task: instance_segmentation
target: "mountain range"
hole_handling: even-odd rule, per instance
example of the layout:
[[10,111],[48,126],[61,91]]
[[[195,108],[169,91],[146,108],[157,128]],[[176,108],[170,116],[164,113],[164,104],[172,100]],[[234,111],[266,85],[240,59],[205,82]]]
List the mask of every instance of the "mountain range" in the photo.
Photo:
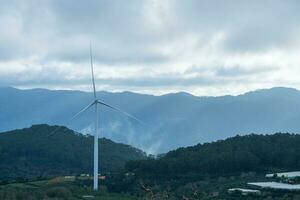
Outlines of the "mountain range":
[[[144,121],[146,125],[139,124],[107,108],[101,107],[100,118],[101,136],[119,142],[129,144],[142,149],[149,153],[163,153],[176,148],[223,139],[228,137],[253,133],[263,134],[279,132],[285,132],[296,133],[300,132],[300,91],[290,88],[277,87],[279,88],[264,89],[250,92],[236,96],[202,97],[181,92],[168,94],[159,96],[140,94],[129,92],[112,93],[108,92],[98,92],[98,96],[101,100],[132,114]],[[10,87],[0,87],[0,131],[6,131],[20,128],[29,127],[33,124],[65,125],[78,132],[89,134],[93,134],[93,109],[88,111],[70,123],[68,121],[75,113],[91,102],[93,98],[92,93],[80,91],[37,89],[22,90]]]

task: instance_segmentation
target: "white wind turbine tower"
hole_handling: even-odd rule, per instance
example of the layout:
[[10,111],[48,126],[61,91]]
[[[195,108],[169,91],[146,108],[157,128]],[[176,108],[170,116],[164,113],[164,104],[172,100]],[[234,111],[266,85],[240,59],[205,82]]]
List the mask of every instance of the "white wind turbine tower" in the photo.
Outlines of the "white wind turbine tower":
[[[94,106],[95,108],[95,125],[94,144],[94,161],[93,184],[93,188],[94,190],[98,190],[98,146],[99,126],[99,107],[100,105],[105,106],[131,118],[138,122],[142,124],[144,124],[143,122],[132,115],[128,113],[101,101],[97,98],[95,82],[94,73],[93,63],[92,50],[91,43],[90,45],[90,56],[92,79],[92,80],[94,99],[91,103],[74,115],[69,121],[70,122],[71,121],[84,112],[90,108]],[[48,135],[51,135],[58,130],[55,130],[55,131]]]

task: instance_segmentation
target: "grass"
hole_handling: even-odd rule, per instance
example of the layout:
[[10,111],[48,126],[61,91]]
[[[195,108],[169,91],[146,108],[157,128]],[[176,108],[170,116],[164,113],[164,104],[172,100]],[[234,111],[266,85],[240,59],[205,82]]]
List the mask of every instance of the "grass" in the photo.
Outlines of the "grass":
[[[62,177],[59,177],[54,179],[48,180],[37,181],[22,183],[13,183],[5,185],[0,186],[0,200],[29,199],[35,200],[42,199],[54,199],[58,200],[63,199],[70,199],[74,200],[81,199],[93,199],[98,200],[96,199],[107,200],[136,200],[136,198],[126,194],[109,193],[104,186],[100,187],[99,191],[96,192],[92,190],[91,186],[79,185],[76,180],[71,181],[67,180]],[[82,198],[86,195],[95,197],[93,198]]]

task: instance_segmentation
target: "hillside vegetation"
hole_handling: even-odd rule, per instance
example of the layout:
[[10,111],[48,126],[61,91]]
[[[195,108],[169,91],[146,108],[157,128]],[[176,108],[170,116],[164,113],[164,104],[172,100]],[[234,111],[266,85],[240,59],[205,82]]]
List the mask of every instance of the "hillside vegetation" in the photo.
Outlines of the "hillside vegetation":
[[[39,177],[45,177],[63,175],[67,175],[83,173],[92,173],[93,159],[93,137],[75,133],[71,130],[64,127],[60,128],[54,135],[48,136],[58,127],[45,125],[35,125],[29,128],[2,133],[0,133],[0,180],[5,181],[19,178],[28,179]],[[100,172],[113,172],[123,168],[127,161],[132,160],[144,159],[146,157],[145,153],[140,150],[124,144],[115,143],[107,139],[99,139],[99,164]]]
[[[0,163],[1,168],[1,180],[12,178],[18,178],[13,183],[0,185],[0,199],[81,199],[84,194],[94,195],[96,199],[122,199],[126,200],[137,199],[150,199],[155,200],[168,199],[172,200],[187,199],[230,199],[234,200],[271,199],[281,200],[286,199],[299,199],[300,195],[299,191],[288,192],[284,191],[263,190],[260,196],[253,195],[245,196],[241,194],[228,194],[228,188],[248,188],[247,182],[268,181],[274,181],[276,178],[266,178],[265,173],[300,169],[300,135],[283,133],[279,133],[272,135],[256,135],[238,136],[210,143],[200,144],[195,146],[177,149],[155,159],[150,159],[141,151],[127,145],[117,144],[109,140],[100,139],[100,164],[102,172],[112,171],[117,173],[106,174],[105,180],[100,180],[101,190],[96,193],[92,191],[92,179],[84,177],[75,177],[71,180],[63,176],[50,179],[27,181],[21,179],[39,176],[46,178],[53,176],[81,173],[88,173],[92,171],[92,136],[83,136],[65,128],[58,134],[48,137],[46,136],[56,128],[46,125],[39,125],[26,129],[0,134],[1,160],[6,161]],[[125,172],[123,167],[126,161]]]
[[178,176],[191,174],[193,175],[198,174],[203,175],[208,174],[212,175],[235,174],[242,172],[268,172],[282,170],[300,170],[300,135],[279,133],[272,135],[257,135],[237,136],[228,139],[210,143],[200,144],[190,147],[176,149],[178,150],[171,151],[164,156],[158,159],[152,159],[141,161],[135,161],[127,163],[127,169],[141,175],[152,174],[163,176],[172,176],[173,178]]

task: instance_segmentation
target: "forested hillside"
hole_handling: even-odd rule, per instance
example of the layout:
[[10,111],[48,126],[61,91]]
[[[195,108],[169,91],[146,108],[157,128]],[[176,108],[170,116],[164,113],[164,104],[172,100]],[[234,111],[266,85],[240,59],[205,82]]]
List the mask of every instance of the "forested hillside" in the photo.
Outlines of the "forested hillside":
[[141,175],[149,175],[171,176],[173,177],[190,174],[198,174],[203,175],[208,174],[212,175],[237,174],[241,172],[268,172],[282,170],[300,170],[300,135],[278,133],[273,135],[257,135],[237,136],[228,139],[210,143],[200,144],[190,147],[176,149],[178,150],[171,151],[164,156],[158,159],[152,159],[141,161],[135,161],[127,163],[127,169],[128,169]]
[[[0,180],[9,180],[17,178],[30,178],[77,174],[82,173],[92,173],[93,159],[93,137],[76,133],[69,129],[62,127],[55,134],[48,136],[58,127],[45,125],[35,125],[29,128],[2,133],[0,133]],[[121,169],[127,161],[131,160],[144,159],[146,155],[140,150],[127,145],[116,143],[107,139],[99,139],[99,164],[100,172],[111,172]]]

